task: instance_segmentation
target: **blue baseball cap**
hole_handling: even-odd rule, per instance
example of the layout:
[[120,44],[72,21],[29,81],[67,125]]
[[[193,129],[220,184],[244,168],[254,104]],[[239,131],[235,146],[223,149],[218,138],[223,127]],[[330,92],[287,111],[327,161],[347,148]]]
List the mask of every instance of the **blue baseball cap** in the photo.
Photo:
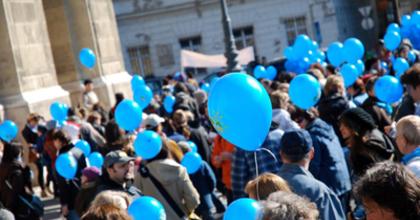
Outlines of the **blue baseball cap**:
[[284,154],[289,155],[299,155],[308,153],[312,149],[313,145],[312,143],[312,139],[308,131],[301,129],[297,130],[293,130],[285,132],[281,140],[281,150]]

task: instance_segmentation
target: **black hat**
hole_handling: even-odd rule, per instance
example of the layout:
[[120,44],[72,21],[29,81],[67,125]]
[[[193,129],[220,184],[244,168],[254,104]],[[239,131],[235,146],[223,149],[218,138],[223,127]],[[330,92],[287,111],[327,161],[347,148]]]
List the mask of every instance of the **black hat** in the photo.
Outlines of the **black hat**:
[[130,157],[123,151],[119,150],[115,150],[110,152],[106,155],[104,160],[103,167],[109,167],[116,163],[119,164],[124,164],[130,161],[134,161],[136,159],[132,157]]
[[93,80],[87,79],[84,81],[84,85],[90,84],[94,82],[91,81]]
[[377,127],[376,126],[375,122],[371,115],[364,110],[360,108],[352,108],[345,111],[344,111],[340,117],[340,121],[343,121],[345,125],[349,127],[353,130],[359,133],[363,131],[370,130],[371,130]]
[[313,145],[312,143],[312,139],[308,131],[300,129],[296,130],[294,130],[286,131],[283,136],[282,135],[280,146],[281,144],[281,150],[284,154],[289,155],[300,155],[305,154],[311,151]]

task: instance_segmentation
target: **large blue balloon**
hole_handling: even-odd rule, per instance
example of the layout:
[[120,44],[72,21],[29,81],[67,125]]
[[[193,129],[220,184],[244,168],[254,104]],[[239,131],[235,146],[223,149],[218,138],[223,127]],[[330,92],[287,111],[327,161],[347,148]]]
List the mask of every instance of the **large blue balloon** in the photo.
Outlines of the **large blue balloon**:
[[214,85],[219,79],[221,77],[215,77],[211,80],[210,85],[210,91]]
[[355,63],[354,64],[357,70],[358,74],[358,76],[362,75],[365,69],[365,66],[363,61],[359,60]]
[[412,25],[411,20],[411,19],[410,15],[405,15],[401,17],[401,20],[402,26],[410,27]]
[[66,120],[67,116],[68,106],[63,103],[55,102],[51,104],[50,108],[50,112],[52,116],[55,120],[60,121]]
[[277,74],[277,69],[273,66],[269,66],[266,70],[266,78],[270,80],[274,80],[276,78]]
[[386,103],[393,103],[399,100],[402,96],[404,92],[403,86],[401,84],[398,79],[392,76],[384,76],[379,78],[375,84],[374,89],[376,95],[379,100]]
[[87,158],[90,155],[91,151],[91,147],[89,143],[87,141],[83,140],[79,140],[75,145],[75,147],[79,148],[83,152],[85,157]]
[[190,141],[187,142],[189,146],[193,153],[194,152],[198,152],[198,150],[197,146],[194,142]]
[[142,110],[140,106],[135,102],[131,100],[125,100],[121,102],[120,102],[117,107],[115,111],[115,115],[116,121],[119,126],[125,130],[130,131],[137,129],[140,125],[142,121]]
[[355,38],[350,38],[346,40],[343,45],[343,52],[345,61],[346,61],[349,63],[355,63],[363,57],[365,50],[363,45],[361,41]]
[[408,57],[407,57],[411,62],[415,62],[416,60],[416,55],[411,49],[408,54]]
[[[260,147],[265,140],[271,124],[272,118],[272,111],[271,102],[267,92],[261,84],[254,78],[248,75],[241,73],[230,73],[219,79],[213,87],[208,100],[208,111],[212,125],[221,136],[234,145],[246,150],[252,151]],[[252,120],[243,120],[246,118],[252,118]]]
[[151,159],[155,157],[161,150],[162,145],[162,141],[159,135],[155,132],[150,130],[146,130],[138,135],[134,143],[134,149],[137,155],[143,158],[144,159]]
[[288,59],[292,59],[293,57],[292,58],[293,54],[293,48],[289,46],[287,47],[286,47],[283,53],[287,60]]
[[346,88],[352,85],[356,80],[359,74],[357,69],[354,65],[350,64],[346,64],[342,66],[339,71],[341,74],[343,78],[344,82],[344,84]]
[[202,160],[201,156],[198,153],[194,152],[189,152],[187,153],[186,153],[181,161],[181,165],[185,167],[187,169],[187,173],[189,174],[193,174],[195,173],[201,168]]
[[132,202],[128,209],[128,213],[132,216],[134,220],[166,220],[166,213],[163,206],[162,205],[159,201],[151,197],[145,196],[138,198]]
[[254,69],[253,73],[255,78],[258,79],[262,78],[266,78],[266,71],[265,67],[261,65],[257,65]]
[[336,67],[340,66],[344,61],[343,50],[343,44],[339,43],[340,42],[335,42],[330,45],[327,52],[328,59],[332,65],[333,65]]
[[390,23],[392,24],[388,25],[387,30],[387,32],[395,32],[400,33],[400,29],[399,25],[395,23]]
[[291,100],[294,104],[300,108],[304,109],[308,109],[314,106],[319,100],[321,96],[321,87],[317,79],[311,75],[307,74],[301,74],[293,79],[290,84],[289,93]]
[[[401,75],[402,74],[408,69],[409,69],[409,64],[406,59],[400,57],[398,58],[397,58],[393,64],[393,68],[397,73],[397,74]],[[398,79],[400,78],[398,77],[397,77]]]
[[164,108],[168,113],[172,113],[173,111],[173,106],[175,103],[175,97],[173,96],[166,96],[163,102]]
[[74,156],[70,154],[66,153],[59,155],[56,161],[56,169],[59,175],[66,179],[72,179],[75,177],[77,170],[78,165],[76,160]]
[[399,46],[401,42],[401,37],[398,33],[394,31],[395,32],[387,32],[384,37],[385,45],[386,49],[390,50],[391,51],[396,50]]
[[210,90],[210,84],[208,83],[203,83],[201,87],[201,89],[205,91],[205,92],[209,92]]
[[137,88],[145,85],[145,81],[144,80],[141,76],[137,75],[134,75],[131,80],[131,85],[132,91],[135,91]]
[[315,56],[318,58],[316,59],[321,59],[322,62],[324,62],[326,58],[326,56],[324,52],[320,51],[318,51]]
[[14,139],[16,136],[18,132],[18,128],[16,124],[13,121],[7,120],[0,124],[0,138],[5,141],[8,142]]
[[224,216],[223,220],[255,220],[260,215],[261,207],[259,203],[255,200],[248,198],[242,198],[237,200],[236,200],[228,206],[228,207],[224,215]]
[[304,56],[310,49],[311,40],[310,39],[307,35],[299,35],[295,40],[293,47],[293,53],[294,57],[298,59]]
[[90,154],[88,158],[90,165],[91,166],[98,167],[96,168],[101,169],[102,166],[104,162],[104,158],[103,158],[102,154],[101,154],[98,152],[94,152]]
[[141,108],[144,109],[151,103],[153,97],[153,93],[149,87],[145,85],[137,88],[134,93],[134,101],[138,103]]
[[91,49],[87,48],[83,48],[79,54],[79,59],[81,63],[85,66],[89,68],[93,68],[95,64],[96,58],[95,54],[94,53]]
[[388,68],[388,64],[385,62],[381,62],[381,67],[385,69],[387,69]]

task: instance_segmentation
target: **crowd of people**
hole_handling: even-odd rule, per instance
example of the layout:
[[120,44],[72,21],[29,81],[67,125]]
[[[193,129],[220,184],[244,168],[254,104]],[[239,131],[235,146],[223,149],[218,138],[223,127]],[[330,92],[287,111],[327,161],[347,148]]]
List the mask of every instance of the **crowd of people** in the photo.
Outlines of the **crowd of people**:
[[[0,167],[0,215],[10,219],[40,219],[32,187],[32,174],[27,163],[34,163],[38,170],[36,179],[41,189],[41,197],[53,196],[60,201],[62,215],[68,219],[132,219],[126,212],[132,201],[143,196],[149,196],[158,200],[164,207],[167,219],[200,219],[207,220],[220,219],[226,210],[227,206],[236,200],[247,197],[258,200],[263,210],[258,218],[265,220],[290,219],[367,219],[371,220],[386,219],[420,219],[420,104],[420,66],[417,59],[409,62],[413,66],[400,77],[407,91],[402,99],[391,106],[381,102],[376,96],[374,88],[376,80],[386,74],[377,57],[365,61],[366,71],[353,84],[346,89],[338,67],[313,64],[307,74],[313,75],[320,83],[323,90],[322,97],[316,106],[306,110],[293,105],[288,94],[289,84],[296,74],[291,72],[279,73],[275,80],[259,79],[270,97],[272,108],[272,123],[264,143],[255,151],[247,151],[230,143],[217,133],[212,124],[207,109],[207,93],[200,89],[192,74],[169,74],[163,81],[162,94],[156,94],[148,107],[144,109],[142,125],[134,131],[126,131],[120,127],[114,118],[116,106],[125,99],[122,93],[115,94],[116,104],[108,112],[95,93],[92,81],[86,79],[81,108],[69,107],[66,124],[51,120],[47,121],[36,113],[31,113],[21,133],[26,143],[4,142]],[[143,159],[136,155],[134,144],[137,135],[147,129],[158,133],[163,145],[155,158]],[[68,179],[58,174],[55,164],[58,156],[65,153],[73,155],[76,160],[77,171],[74,179]],[[180,163],[184,155],[192,150],[187,141],[194,142],[203,160],[200,169],[191,175]],[[100,152],[105,159],[101,169],[89,165],[86,155],[74,145],[80,140],[88,141],[92,152]],[[163,109],[163,99],[170,94],[176,98],[172,114]],[[404,56],[407,45],[403,45],[397,56]],[[27,162],[22,161],[24,151],[29,153]],[[221,71],[220,77],[227,73]]]

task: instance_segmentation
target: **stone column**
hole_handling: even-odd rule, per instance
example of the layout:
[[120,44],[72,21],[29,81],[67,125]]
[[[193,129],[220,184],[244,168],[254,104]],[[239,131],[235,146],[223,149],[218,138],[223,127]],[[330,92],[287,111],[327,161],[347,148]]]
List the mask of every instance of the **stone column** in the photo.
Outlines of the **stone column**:
[[36,112],[42,115],[47,119],[51,118],[49,111],[49,107],[52,102],[58,101],[70,104],[69,94],[58,85],[56,75],[54,63],[52,56],[43,8],[40,0],[4,0],[0,2],[0,112],[1,118],[12,120],[17,123],[19,130],[18,141],[24,141],[20,133],[26,124],[26,118],[29,113]]
[[[104,103],[107,108],[111,107],[115,101],[114,94],[117,92],[123,92],[127,98],[132,96],[129,84],[132,77],[125,71],[119,38],[112,0],[44,0],[43,3],[47,21],[48,31],[50,37],[56,68],[59,83],[66,90],[70,92],[71,101],[73,105],[81,105],[81,95],[84,89],[83,82],[86,78],[93,80],[96,92],[100,100]],[[79,60],[79,52],[84,48],[89,48],[93,50],[96,56],[96,63],[94,67],[90,69],[82,65]]]

